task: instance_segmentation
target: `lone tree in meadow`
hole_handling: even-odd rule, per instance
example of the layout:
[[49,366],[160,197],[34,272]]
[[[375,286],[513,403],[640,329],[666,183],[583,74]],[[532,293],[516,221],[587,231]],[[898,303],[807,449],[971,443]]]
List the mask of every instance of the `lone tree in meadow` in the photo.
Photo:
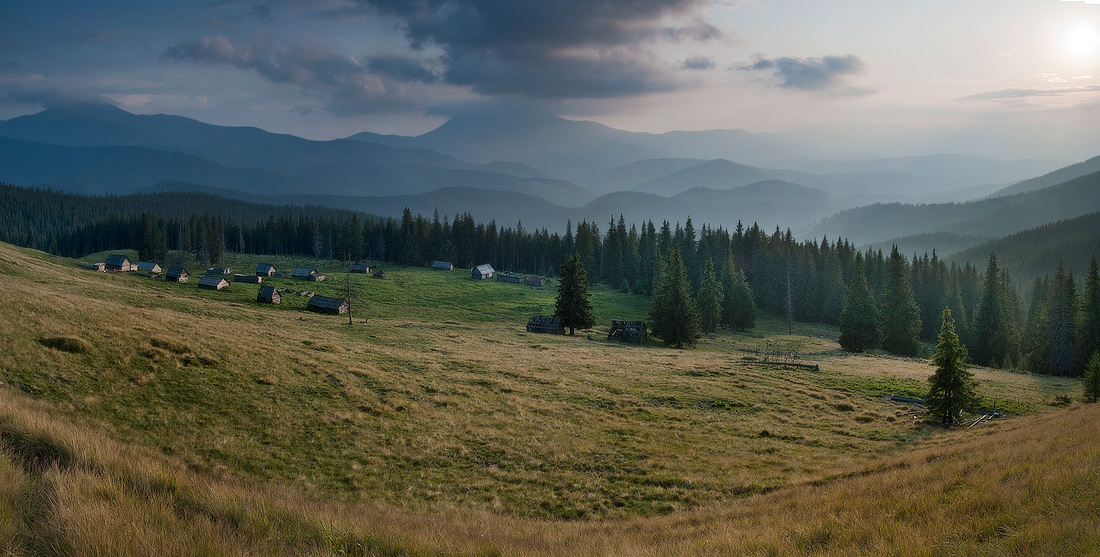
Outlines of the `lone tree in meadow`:
[[1095,403],[1100,400],[1100,352],[1093,352],[1093,353],[1085,369],[1083,380],[1084,385],[1084,398],[1086,402]]
[[840,332],[839,343],[844,350],[852,352],[862,352],[876,347],[881,339],[881,331],[879,323],[879,316],[865,278],[862,258],[857,253],[853,275],[845,304],[839,316],[839,322]]
[[702,282],[698,296],[698,305],[700,312],[702,331],[707,334],[715,334],[719,324],[724,296],[723,285],[717,280],[712,259],[708,257],[705,262]]
[[679,250],[674,248],[668,252],[658,280],[654,287],[654,292],[650,315],[650,331],[669,345],[674,345],[678,348],[694,345],[700,334],[700,318]]
[[950,309],[945,308],[942,315],[942,325],[933,359],[936,370],[933,376],[929,378],[930,388],[927,399],[930,413],[939,419],[944,427],[950,427],[965,407],[973,403],[976,397],[973,385],[973,376],[965,367],[967,352],[956,333]]
[[589,300],[589,287],[586,269],[577,254],[568,259],[561,265],[558,292],[556,300],[554,317],[561,319],[563,327],[568,327],[571,336],[575,335],[575,328],[588,329],[596,323]]

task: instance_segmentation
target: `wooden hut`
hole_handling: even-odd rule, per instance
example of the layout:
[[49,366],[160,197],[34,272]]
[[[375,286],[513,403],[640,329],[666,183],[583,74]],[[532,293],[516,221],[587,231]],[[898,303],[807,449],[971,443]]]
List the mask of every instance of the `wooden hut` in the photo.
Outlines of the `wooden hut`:
[[323,313],[336,314],[344,314],[348,312],[349,308],[349,302],[345,299],[333,298],[315,295],[309,301],[307,306],[310,310]]
[[250,283],[257,284],[262,283],[264,277],[257,275],[250,275],[234,274],[233,282]]
[[526,284],[530,286],[542,287],[547,285],[548,281],[545,277],[531,275],[526,278]]
[[535,316],[530,320],[526,326],[526,330],[533,333],[554,334],[561,335],[565,335],[565,329],[560,318],[544,316]]
[[165,274],[165,280],[170,282],[185,283],[189,281],[189,274],[187,270],[181,267],[174,266],[169,268]]
[[273,264],[265,263],[259,263],[255,271],[255,275],[258,277],[266,277],[268,278],[276,276],[277,271]]
[[431,268],[434,270],[439,270],[452,271],[454,267],[451,262],[439,261],[433,261]]
[[102,262],[91,263],[90,268],[95,271],[105,272],[106,268],[106,263]]
[[154,262],[140,261],[133,265],[139,271],[148,273],[153,274],[158,274],[162,272],[162,269],[160,265]]
[[209,275],[226,275],[231,274],[231,270],[232,269],[228,268],[215,267],[207,269],[206,274]]
[[484,280],[492,278],[495,272],[494,268],[489,264],[482,264],[484,265],[479,265],[473,268],[471,272],[471,278],[477,280]]
[[220,276],[211,274],[209,274],[202,277],[199,282],[199,288],[214,290],[221,290],[229,286],[229,282]]
[[129,272],[134,270],[134,266],[125,255],[117,254],[110,254],[105,261],[105,267],[107,271]]
[[262,286],[257,296],[257,302],[262,303],[277,304],[281,304],[281,294],[274,286]]
[[291,277],[296,279],[313,281],[318,282],[325,280],[325,275],[313,268],[295,267],[292,272]]
[[612,320],[611,327],[608,337],[609,340],[619,340],[620,342],[640,344],[645,342],[647,336],[645,323],[642,321],[624,321]]
[[371,271],[370,266],[366,264],[357,264],[352,264],[350,271],[352,273],[365,274],[369,274]]
[[502,272],[497,274],[497,281],[502,282],[520,284],[522,281],[521,277],[514,273],[508,272]]

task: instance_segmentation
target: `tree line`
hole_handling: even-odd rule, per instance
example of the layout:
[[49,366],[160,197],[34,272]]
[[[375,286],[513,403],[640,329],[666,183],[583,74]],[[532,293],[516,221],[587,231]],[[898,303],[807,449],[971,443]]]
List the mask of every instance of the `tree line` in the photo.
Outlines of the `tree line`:
[[984,273],[971,264],[948,264],[935,253],[907,258],[896,251],[858,250],[845,238],[797,241],[789,229],[769,232],[754,223],[729,230],[704,224],[697,229],[690,216],[682,223],[644,221],[628,225],[621,215],[602,224],[586,221],[567,223],[565,233],[475,221],[469,213],[427,217],[405,210],[400,219],[314,206],[300,207],[263,205],[194,193],[91,197],[0,184],[0,240],[71,257],[112,249],[136,249],[142,259],[163,260],[170,250],[192,253],[200,262],[219,264],[230,254],[297,255],[338,260],[373,260],[413,266],[428,265],[434,260],[450,261],[462,269],[488,262],[499,270],[555,275],[563,263],[574,256],[592,281],[635,294],[674,298],[673,306],[698,313],[698,331],[710,333],[718,326],[751,329],[754,309],[789,316],[792,320],[840,325],[842,343],[854,350],[878,348],[902,355],[919,355],[941,332],[943,308],[950,308],[958,334],[976,364],[1020,368],[1059,375],[1077,375],[1100,344],[1095,263],[1081,289],[1072,273],[1061,269],[1038,279],[1024,294],[992,256]]

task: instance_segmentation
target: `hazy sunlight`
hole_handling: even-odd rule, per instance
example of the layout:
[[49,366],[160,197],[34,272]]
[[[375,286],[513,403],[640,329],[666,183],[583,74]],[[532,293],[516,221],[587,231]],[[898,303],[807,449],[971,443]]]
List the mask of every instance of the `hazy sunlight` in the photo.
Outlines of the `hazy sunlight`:
[[1071,25],[1065,32],[1062,40],[1063,46],[1072,59],[1076,61],[1086,61],[1092,59],[1100,50],[1100,32],[1093,23],[1085,21],[1078,21]]

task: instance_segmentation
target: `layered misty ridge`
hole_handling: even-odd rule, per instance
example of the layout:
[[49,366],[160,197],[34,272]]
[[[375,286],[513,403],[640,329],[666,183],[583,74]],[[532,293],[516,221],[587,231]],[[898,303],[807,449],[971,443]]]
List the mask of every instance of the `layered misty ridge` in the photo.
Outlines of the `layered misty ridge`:
[[[593,122],[569,120],[541,112],[506,108],[466,111],[431,132],[414,137],[361,133],[344,140],[316,141],[249,128],[216,126],[177,116],[132,114],[108,105],[85,105],[57,107],[0,123],[0,164],[5,182],[89,194],[119,194],[173,190],[212,191],[224,196],[281,204],[317,204],[397,217],[407,206],[415,213],[452,215],[470,212],[476,219],[563,231],[566,221],[604,221],[622,214],[631,222],[693,219],[732,229],[738,221],[817,233],[809,227],[840,211],[875,203],[960,201],[988,196],[1065,165],[1046,159],[997,160],[963,155],[941,155],[833,160],[812,157],[859,151],[862,146],[820,140],[811,134],[760,134],[739,130],[646,134],[618,130]],[[900,233],[860,240],[870,242],[908,235]]]

